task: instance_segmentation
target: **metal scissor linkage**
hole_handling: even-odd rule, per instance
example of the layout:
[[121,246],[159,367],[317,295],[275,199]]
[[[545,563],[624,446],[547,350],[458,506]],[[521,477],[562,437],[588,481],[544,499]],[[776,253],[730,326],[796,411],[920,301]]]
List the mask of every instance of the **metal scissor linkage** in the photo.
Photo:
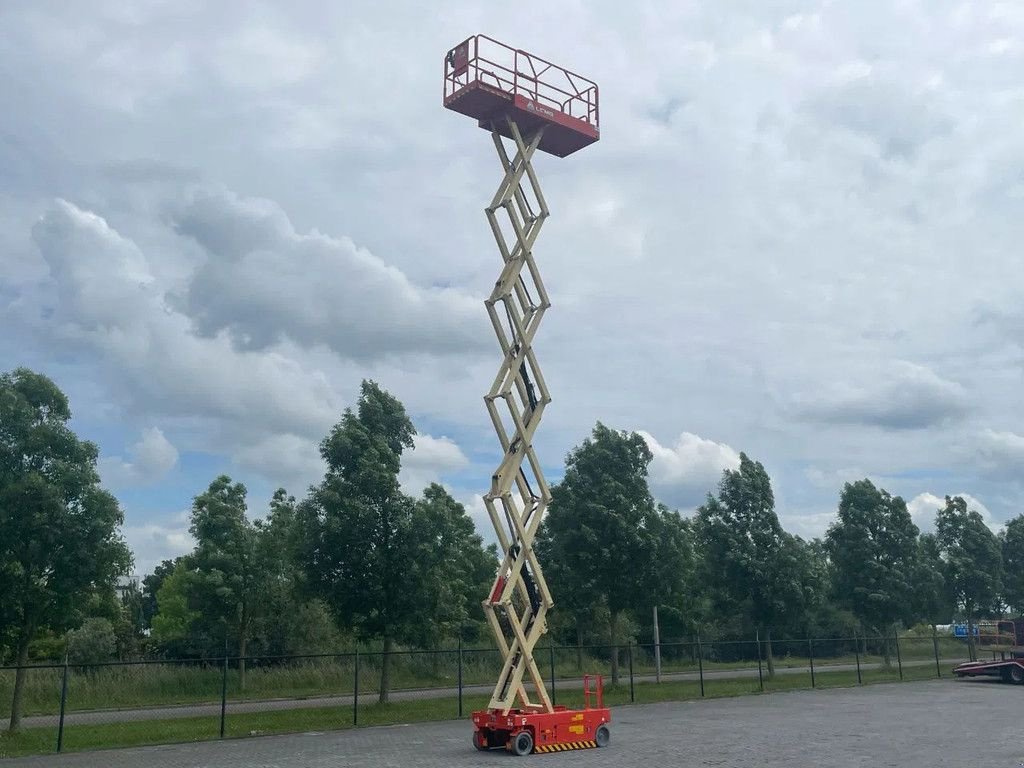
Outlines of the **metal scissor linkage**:
[[[538,640],[547,630],[545,615],[554,604],[533,550],[535,536],[551,496],[531,442],[550,396],[532,349],[532,340],[550,303],[532,253],[534,242],[549,213],[531,163],[544,129],[524,139],[515,121],[507,117],[504,123],[512,137],[515,151],[511,158],[497,129],[491,134],[505,175],[486,211],[504,266],[485,304],[504,358],[492,385],[484,400],[504,453],[484,500],[504,557],[488,599],[483,602],[484,612],[505,661],[488,708],[507,713],[518,698],[523,711],[554,712],[533,652]],[[538,700],[530,701],[525,682],[530,682]]]

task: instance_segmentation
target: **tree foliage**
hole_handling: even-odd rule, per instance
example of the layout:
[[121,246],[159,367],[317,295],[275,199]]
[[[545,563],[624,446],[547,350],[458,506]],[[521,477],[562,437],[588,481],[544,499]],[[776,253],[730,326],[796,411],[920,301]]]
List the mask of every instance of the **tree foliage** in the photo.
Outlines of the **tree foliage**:
[[68,634],[67,647],[68,659],[71,664],[78,665],[95,664],[109,661],[113,658],[117,648],[117,641],[113,624],[105,618],[94,617],[85,620],[80,628],[72,631]]
[[775,673],[771,651],[771,635],[774,628],[802,622],[805,610],[805,583],[809,577],[802,558],[800,542],[783,530],[776,513],[770,479],[762,464],[741,453],[739,469],[724,470],[717,497],[710,496],[697,512],[696,541],[700,552],[704,584],[708,585],[712,603],[720,613],[735,613],[749,617],[766,641],[770,676]]
[[981,613],[995,611],[1001,589],[1002,555],[998,539],[987,526],[979,512],[968,509],[965,499],[959,496],[951,497],[947,496],[945,506],[938,511],[936,518],[936,538],[943,564],[945,582],[952,603],[962,612],[968,622],[968,638],[973,650],[974,637],[973,622]]
[[494,545],[486,549],[463,505],[459,503],[439,484],[431,483],[415,506],[413,517],[413,528],[417,533],[418,550],[412,574],[424,581],[427,615],[418,632],[418,642],[424,644],[435,642],[444,637],[475,635],[483,616],[480,604],[494,577],[498,562]]
[[[79,610],[93,593],[111,588],[117,576],[129,570],[132,556],[117,531],[124,517],[116,499],[100,487],[96,467],[98,452],[94,444],[79,439],[67,425],[71,415],[68,399],[49,378],[23,368],[0,376],[0,586],[0,602],[13,632],[15,659],[21,667],[26,662],[29,644],[38,628],[61,630],[81,620]],[[16,674],[9,729],[17,730],[20,725],[24,672]]]
[[[355,412],[349,408],[321,445],[321,453],[327,465],[326,477],[297,509],[303,534],[299,547],[307,587],[331,608],[340,624],[350,627],[364,640],[381,640],[385,654],[391,650],[394,642],[414,641],[423,621],[429,583],[412,571],[423,540],[413,524],[415,501],[401,492],[398,479],[403,451],[412,447],[415,431],[401,403],[373,382],[364,381]],[[379,692],[381,702],[387,702],[389,689],[389,665],[385,655]]]
[[[686,546],[688,539],[679,517],[657,507],[647,485],[647,474],[652,455],[641,434],[613,430],[598,422],[590,437],[568,454],[563,481],[554,486],[540,551],[547,563],[555,564],[548,575],[556,605],[563,595],[572,594],[568,604],[575,610],[601,603],[608,609],[610,640],[614,645],[620,642],[620,618],[646,596],[663,589],[666,598],[681,595],[689,561]],[[615,683],[618,675],[618,658],[613,654],[612,676]]]
[[1024,614],[1024,515],[1020,515],[1007,523],[1000,537],[1003,561],[1004,583],[1004,601],[1019,614]]
[[843,486],[836,521],[830,526],[826,538],[827,549],[834,568],[834,583],[839,604],[853,613],[865,628],[881,635],[887,635],[893,625],[901,619],[909,620],[912,613],[912,602],[918,555],[918,530],[913,522],[903,499],[873,485],[869,480],[865,479]]

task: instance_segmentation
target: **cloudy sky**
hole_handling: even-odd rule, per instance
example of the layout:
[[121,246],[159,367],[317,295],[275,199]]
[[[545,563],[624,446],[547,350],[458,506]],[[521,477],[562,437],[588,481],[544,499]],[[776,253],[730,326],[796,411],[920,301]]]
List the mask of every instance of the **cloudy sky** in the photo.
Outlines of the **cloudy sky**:
[[303,2],[40,2],[0,4],[0,371],[26,365],[50,374],[72,399],[75,429],[101,446],[103,480],[122,500],[139,571],[188,548],[186,512],[192,498],[220,471],[247,483],[255,516],[279,484],[298,494],[321,473],[316,444],[356,396],[361,378],[373,377],[405,402],[421,434],[402,474],[408,491],[440,479],[483,521],[478,497],[499,457],[481,399],[499,360],[482,304],[500,263],[482,210],[501,177],[489,138],[471,120],[442,109],[440,71],[446,49],[480,31],[570,66],[601,84],[602,141],[567,159],[540,157],[535,161],[553,215],[534,249],[553,300],[535,346],[553,396],[536,444],[554,480],[567,451],[598,421],[643,432],[654,452],[652,487],[666,504],[691,510],[742,450],[763,461],[774,479],[780,516],[788,529],[807,537],[824,533],[843,482],[867,476],[906,498],[924,528],[944,494],[968,493],[994,526],[1021,511],[1024,442],[1020,244],[1024,238],[1024,7],[1014,2],[591,2],[495,3]]

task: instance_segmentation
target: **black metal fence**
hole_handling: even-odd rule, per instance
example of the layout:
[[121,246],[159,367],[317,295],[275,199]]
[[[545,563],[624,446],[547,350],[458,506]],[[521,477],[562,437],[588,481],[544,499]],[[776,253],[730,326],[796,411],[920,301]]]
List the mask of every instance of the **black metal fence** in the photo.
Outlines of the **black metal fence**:
[[[118,662],[90,665],[45,664],[26,667],[21,732],[0,738],[0,758],[6,755],[212,739],[462,717],[487,705],[502,662],[496,650],[459,647],[455,649],[335,653],[315,655]],[[534,655],[554,703],[582,707],[582,675],[600,673],[606,680],[606,702],[611,705],[808,688],[862,685],[877,682],[927,679],[948,676],[953,665],[969,658],[966,644],[947,636],[900,637],[819,638],[765,642],[762,638],[734,641],[694,639],[654,645],[539,647]],[[16,667],[0,667],[0,717],[9,718]]]

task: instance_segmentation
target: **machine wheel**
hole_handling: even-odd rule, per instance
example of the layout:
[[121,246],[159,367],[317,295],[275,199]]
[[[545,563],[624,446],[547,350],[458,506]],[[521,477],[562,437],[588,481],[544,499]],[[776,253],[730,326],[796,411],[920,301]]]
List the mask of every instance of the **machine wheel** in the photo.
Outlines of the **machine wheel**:
[[610,739],[610,730],[606,725],[602,724],[598,728],[595,733],[595,740],[597,747],[602,748],[608,746]]
[[519,756],[526,756],[533,752],[534,744],[534,739],[529,731],[521,731],[514,736],[512,742],[512,751]]
[[480,731],[475,731],[472,736],[473,746],[480,751],[487,751],[489,747],[488,744],[488,740],[485,734]]
[[1010,679],[1013,683],[1020,684],[1024,684],[1024,669],[1020,665],[1016,665],[1010,668]]

